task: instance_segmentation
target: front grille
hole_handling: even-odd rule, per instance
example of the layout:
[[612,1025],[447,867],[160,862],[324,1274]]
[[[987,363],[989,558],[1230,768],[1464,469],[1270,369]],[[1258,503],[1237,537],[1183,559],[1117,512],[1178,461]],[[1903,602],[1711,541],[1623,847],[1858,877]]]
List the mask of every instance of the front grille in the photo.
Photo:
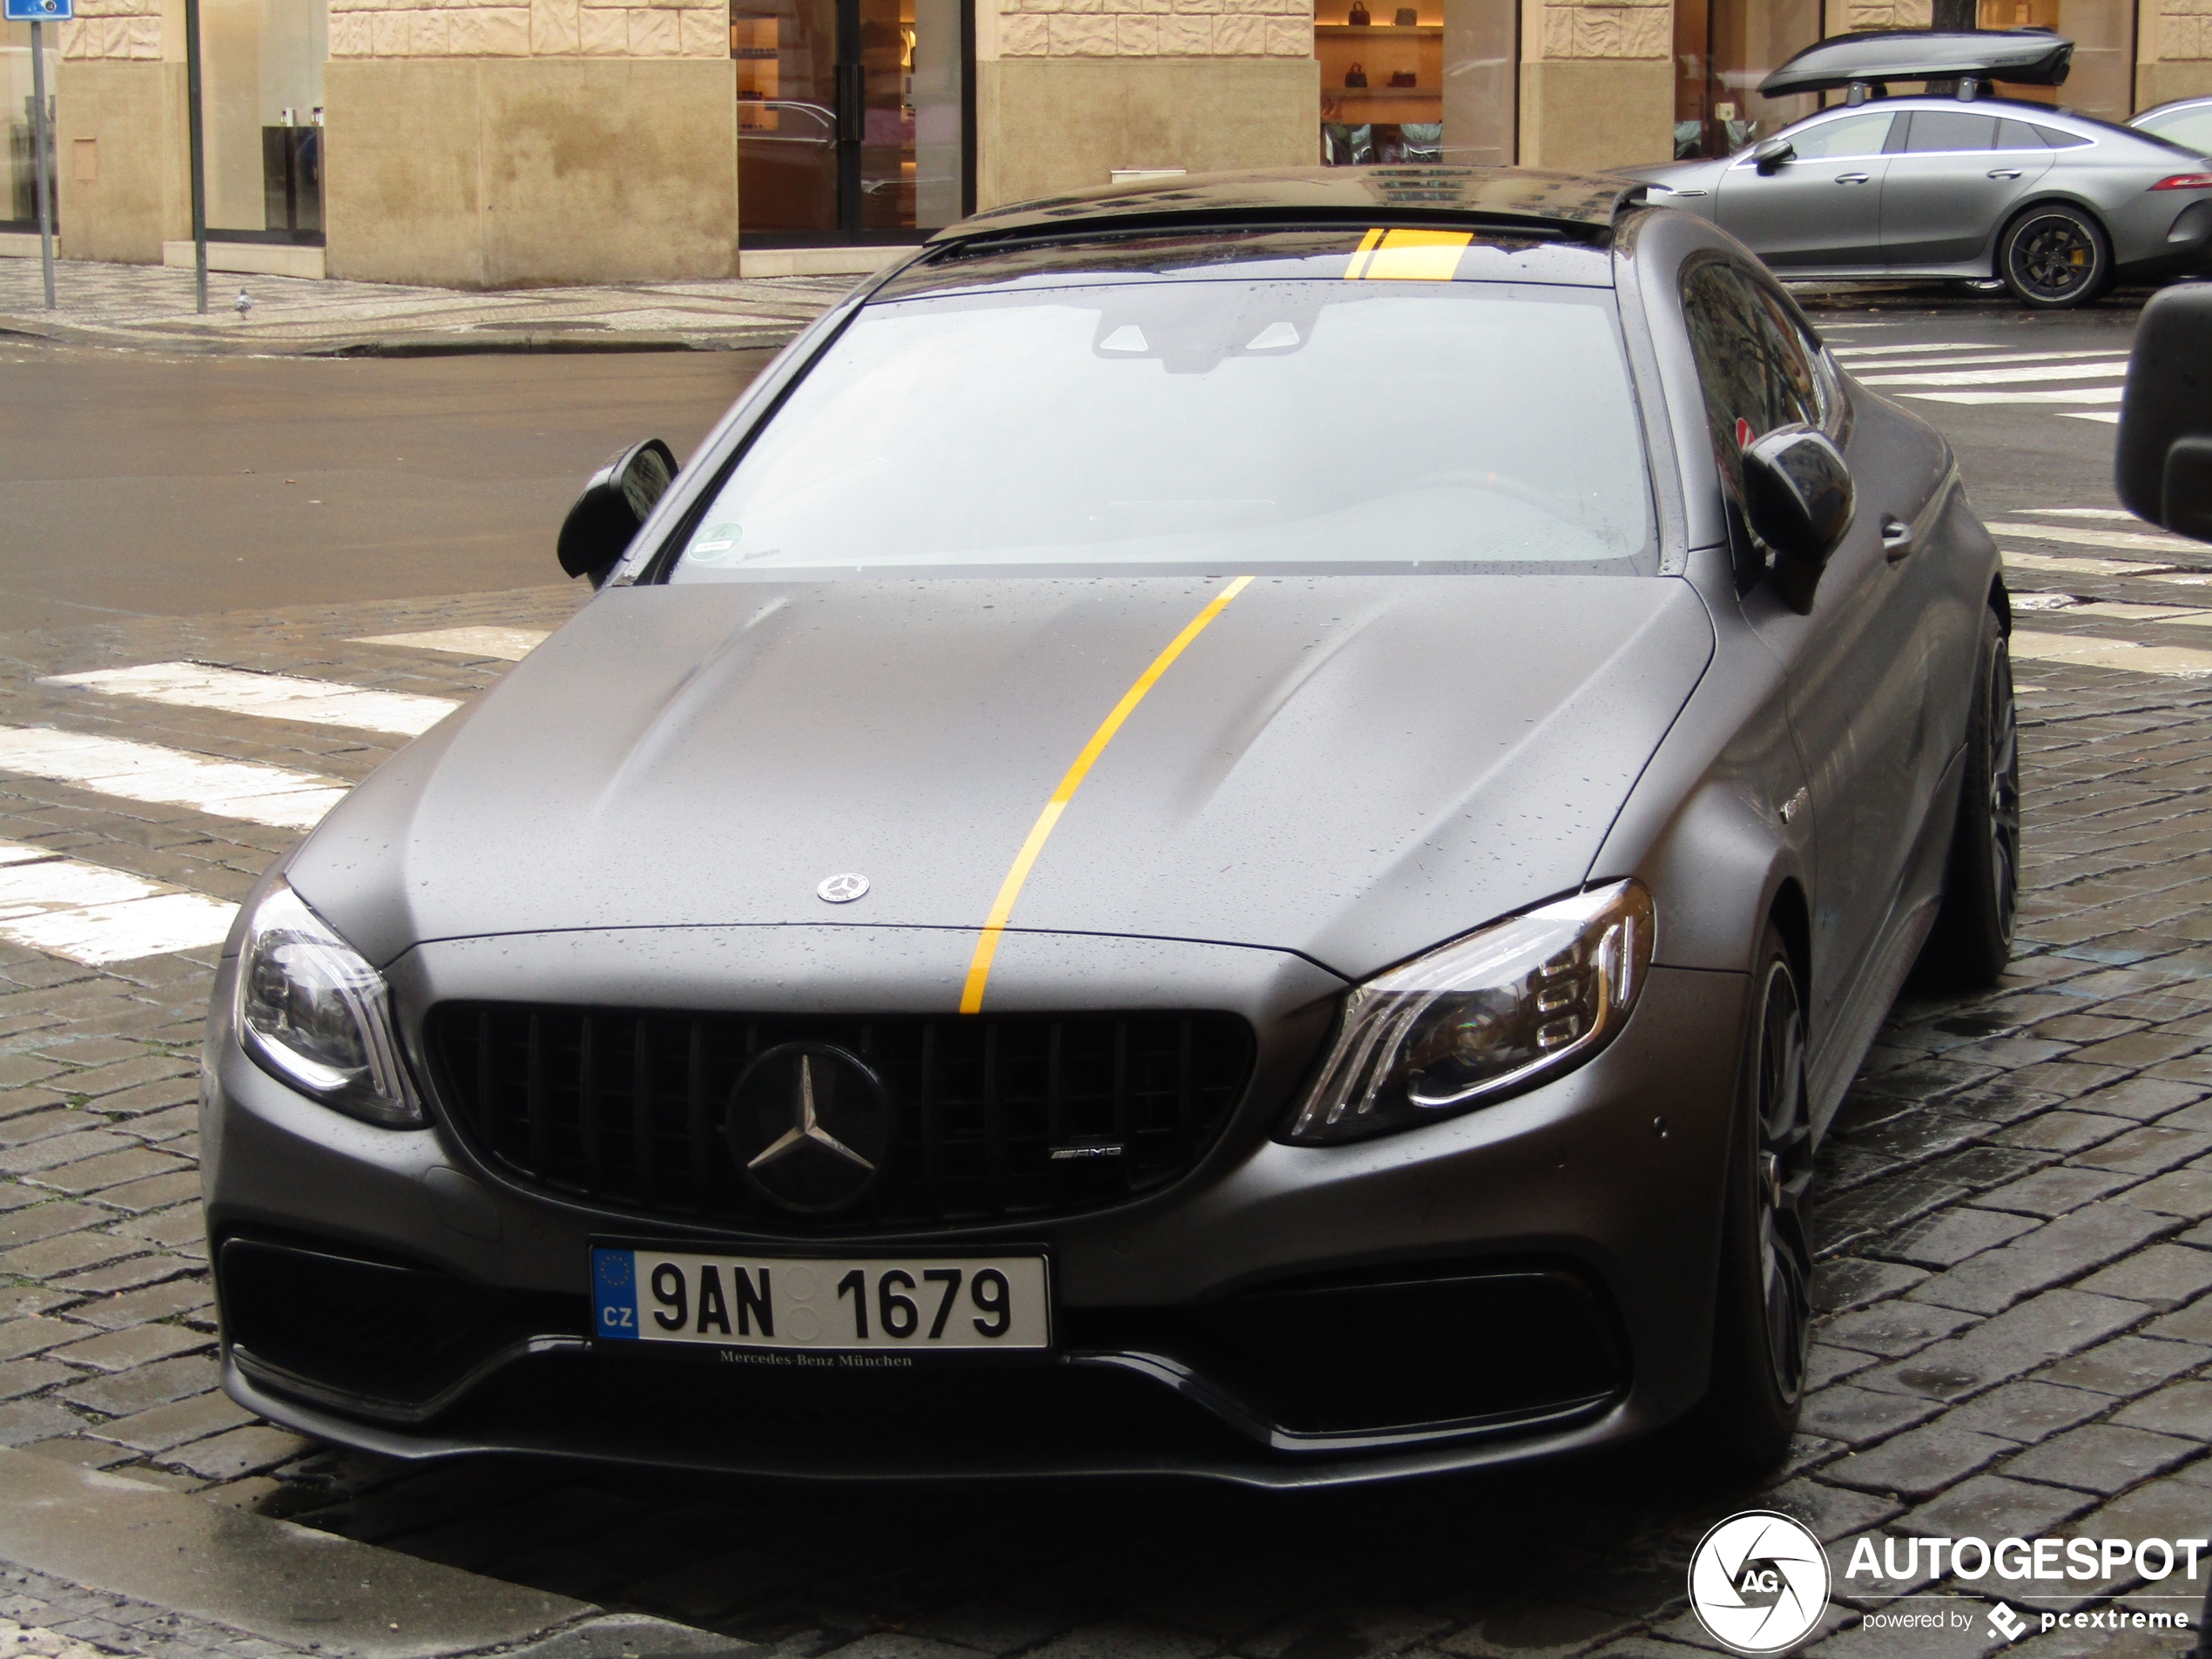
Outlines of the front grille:
[[[642,1213],[728,1223],[778,1233],[824,1233],[1049,1217],[1102,1207],[1169,1184],[1192,1167],[1225,1123],[1251,1074],[1255,1044],[1248,1023],[1232,1014],[1177,1013],[946,1018],[747,1016],[455,1003],[434,1008],[425,1028],[438,1094],[454,1125],[478,1152],[525,1184]],[[862,1058],[883,1081],[897,1107],[894,1135],[881,1178],[858,1207],[828,1217],[790,1215],[745,1183],[725,1133],[734,1084],[755,1055],[794,1041],[832,1044]]]

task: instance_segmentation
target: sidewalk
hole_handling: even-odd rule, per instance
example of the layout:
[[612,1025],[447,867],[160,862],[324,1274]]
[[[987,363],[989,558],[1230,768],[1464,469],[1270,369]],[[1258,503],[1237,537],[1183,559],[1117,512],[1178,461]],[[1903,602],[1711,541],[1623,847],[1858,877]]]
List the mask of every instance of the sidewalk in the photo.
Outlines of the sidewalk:
[[240,1508],[19,1451],[0,1450],[0,1650],[16,1659],[739,1659],[752,1645],[649,1615],[608,1612],[596,1605],[254,1514]]
[[[187,269],[84,261],[56,262],[57,309],[44,308],[38,260],[0,257],[0,339],[23,335],[62,343],[171,351],[314,355],[461,354],[500,351],[742,350],[779,347],[859,280],[849,277],[797,277],[483,292],[211,273],[208,315],[195,314],[193,273]],[[254,302],[243,318],[234,306],[242,289]]]

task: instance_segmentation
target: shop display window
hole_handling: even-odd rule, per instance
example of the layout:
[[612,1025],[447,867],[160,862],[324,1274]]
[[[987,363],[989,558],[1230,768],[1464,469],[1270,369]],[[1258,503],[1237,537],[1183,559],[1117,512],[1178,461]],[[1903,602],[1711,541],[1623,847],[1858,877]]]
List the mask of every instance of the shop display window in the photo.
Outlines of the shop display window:
[[[0,226],[11,230],[35,230],[37,223],[33,80],[30,24],[7,23],[0,25],[0,92],[5,96],[8,173],[5,212],[0,212]],[[49,166],[53,165],[51,115],[58,64],[57,30],[50,27],[43,30],[45,83],[49,105]],[[55,180],[55,203],[58,209],[58,174],[50,174]]]
[[210,236],[219,239],[321,244],[322,239],[322,65],[327,54],[327,10],[323,0],[203,0],[200,5],[207,218]]
[[963,213],[966,175],[964,106],[968,48],[964,0],[732,0],[730,29],[738,78],[740,242],[755,246],[841,239],[903,240],[953,222]]
[[1766,99],[1756,91],[1760,82],[1797,52],[1823,39],[1821,0],[1676,0],[1676,89],[1675,155],[1677,158],[1733,153],[1812,112],[1821,105],[1817,94]]
[[1458,165],[1511,165],[1516,158],[1518,6],[1510,0],[1421,0],[1407,6],[1393,0],[1318,0],[1314,33],[1321,81],[1320,158],[1325,165],[1444,162]]

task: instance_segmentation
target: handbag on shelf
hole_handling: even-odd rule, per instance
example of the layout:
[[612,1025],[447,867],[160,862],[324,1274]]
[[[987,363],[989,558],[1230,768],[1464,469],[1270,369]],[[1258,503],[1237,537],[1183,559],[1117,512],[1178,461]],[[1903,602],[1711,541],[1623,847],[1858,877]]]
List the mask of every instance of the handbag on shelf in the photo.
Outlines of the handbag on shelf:
[[1417,84],[1416,72],[1410,71],[1399,71],[1391,73],[1388,84],[1392,88],[1412,88]]
[[1419,26],[1419,14],[1417,9],[1413,7],[1400,7],[1395,10],[1395,26],[1402,28]]
[[1366,27],[1371,24],[1371,17],[1368,9],[1362,0],[1352,0],[1348,15],[1347,22],[1350,26]]
[[1344,78],[1344,84],[1346,88],[1366,89],[1368,85],[1368,78],[1363,64],[1354,62],[1347,68]]

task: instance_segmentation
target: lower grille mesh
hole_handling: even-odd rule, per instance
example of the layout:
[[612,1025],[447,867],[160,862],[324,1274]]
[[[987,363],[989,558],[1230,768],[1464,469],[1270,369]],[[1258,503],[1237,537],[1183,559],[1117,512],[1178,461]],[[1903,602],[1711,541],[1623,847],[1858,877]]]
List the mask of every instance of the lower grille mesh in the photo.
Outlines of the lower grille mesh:
[[[729,1222],[779,1232],[836,1231],[1048,1217],[1103,1206],[1170,1183],[1192,1167],[1225,1123],[1250,1076],[1255,1048],[1249,1026],[1236,1015],[1172,1013],[948,1018],[746,1016],[452,1002],[432,1009],[426,1029],[439,1096],[456,1129],[484,1156],[526,1183],[647,1214]],[[882,1079],[898,1106],[897,1139],[883,1178],[860,1210],[819,1220],[784,1214],[743,1182],[725,1134],[732,1088],[753,1056],[793,1041],[833,1044],[860,1057]]]

